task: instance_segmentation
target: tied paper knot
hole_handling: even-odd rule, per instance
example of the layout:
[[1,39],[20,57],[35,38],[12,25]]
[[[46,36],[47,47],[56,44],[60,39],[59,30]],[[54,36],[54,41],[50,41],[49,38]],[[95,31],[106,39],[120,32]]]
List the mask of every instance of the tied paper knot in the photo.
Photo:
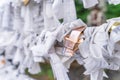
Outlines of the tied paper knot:
[[73,30],[72,31],[70,34],[68,34],[64,37],[65,41],[65,49],[64,54],[68,55],[69,56],[73,56],[76,50],[77,51],[78,50],[78,46],[82,41],[83,43],[83,39],[84,40],[82,36],[83,36],[83,32],[85,28],[84,26],[82,27],[80,27]]

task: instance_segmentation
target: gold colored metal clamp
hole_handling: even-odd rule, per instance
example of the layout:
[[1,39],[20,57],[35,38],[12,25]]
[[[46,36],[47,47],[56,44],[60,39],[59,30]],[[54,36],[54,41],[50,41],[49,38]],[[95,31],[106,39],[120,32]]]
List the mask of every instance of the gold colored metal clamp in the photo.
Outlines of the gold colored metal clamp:
[[27,6],[29,4],[30,0],[23,0],[24,5]]
[[5,59],[4,59],[0,61],[0,65],[2,65],[6,63]]
[[120,26],[120,22],[116,22],[110,27],[109,32],[110,32],[116,28],[116,27]]
[[74,38],[70,38],[71,35],[72,35],[72,32],[71,33],[71,34],[68,34],[64,37],[65,42],[64,47],[65,45],[65,50],[64,54],[66,54],[70,56],[73,56],[74,54],[78,49],[78,45],[84,41],[84,39],[80,36],[83,36],[83,32],[85,29],[84,25],[83,27],[82,27],[77,28],[71,31],[75,31],[76,31],[78,35],[77,36],[76,38],[76,34]]

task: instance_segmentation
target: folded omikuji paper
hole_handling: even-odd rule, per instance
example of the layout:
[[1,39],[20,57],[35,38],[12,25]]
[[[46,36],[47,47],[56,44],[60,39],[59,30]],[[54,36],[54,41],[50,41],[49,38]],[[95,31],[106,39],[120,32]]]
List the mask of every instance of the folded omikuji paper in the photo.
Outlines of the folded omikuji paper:
[[63,13],[64,15],[63,8],[64,10],[64,5],[63,0],[55,0],[52,6],[53,12],[57,17],[59,19],[63,18],[64,17]]
[[[16,66],[10,64],[10,62],[9,61],[5,59],[5,62],[4,67],[0,67],[1,71],[0,69],[0,79],[5,80],[22,80],[20,79],[25,80],[35,80],[31,78],[23,73],[22,74],[18,72],[20,71],[14,67]],[[5,56],[0,56],[0,61],[1,59],[1,58],[5,58]]]
[[109,4],[114,4],[115,5],[120,4],[120,1],[118,0],[108,0]]
[[[5,64],[3,60],[1,65],[1,62],[0,65],[0,79],[3,80],[35,80],[25,75],[25,70],[28,69],[28,72],[32,74],[36,74],[42,71],[41,70],[39,63],[42,63],[46,61],[50,63],[55,79],[60,80],[69,80],[68,71],[70,67],[72,62],[75,60],[81,65],[83,65],[86,69],[85,73],[83,74],[90,75],[91,79],[92,80],[101,80],[104,78],[102,77],[107,77],[106,73],[105,73],[104,69],[117,70],[119,70],[120,64],[120,54],[119,56],[120,50],[119,51],[120,45],[120,36],[119,38],[120,32],[120,18],[114,18],[109,20],[104,24],[98,27],[87,27],[87,26],[81,19],[77,19],[76,16],[76,12],[74,0],[30,0],[28,4],[24,4],[23,0],[3,0],[5,1],[0,3],[0,60],[5,59]],[[81,27],[85,27],[86,28],[83,32],[83,34],[82,38],[86,38],[85,39],[80,45],[79,43],[79,50],[77,50],[73,56],[69,56],[64,53],[64,45],[65,47],[64,38],[65,36],[76,29]],[[98,4],[98,0],[83,0],[83,4],[85,8],[89,8],[94,6]],[[120,1],[116,0],[110,0],[108,1],[112,4],[119,4],[120,2]],[[73,35],[69,37],[74,38],[76,33],[73,34],[75,35]],[[116,23],[117,23],[117,27],[116,24],[113,29],[112,26]],[[63,19],[63,22],[60,22],[59,19]]]
[[[118,23],[118,27],[117,27],[110,32],[110,35],[108,31],[109,31],[112,25],[114,25],[115,22],[119,22],[120,20],[119,18],[114,18],[109,20],[108,19],[108,23],[106,23],[100,26],[101,27],[93,28],[95,27],[91,28],[87,28],[84,33],[86,38],[84,42],[80,45],[80,49],[79,47],[81,53],[84,58],[87,58],[83,61],[85,62],[84,66],[86,69],[85,74],[90,74],[91,76],[91,80],[103,80],[103,78],[101,77],[105,76],[104,73],[104,71],[100,69],[105,69],[118,70],[119,68],[119,57],[115,57],[114,55],[120,52],[117,50],[116,50],[119,45],[119,40],[120,38],[118,37],[114,38],[112,37],[114,34],[114,37],[118,35],[116,34],[119,34],[119,25]],[[87,51],[84,49],[88,49]],[[99,35],[99,39],[98,37]],[[116,40],[118,41],[115,41]]]
[[89,8],[94,6],[99,3],[98,0],[82,0],[83,2],[84,8]]
[[36,1],[38,3],[39,3],[43,0],[33,0]]
[[64,6],[63,4],[64,8],[64,21],[65,23],[70,22],[72,22],[77,19],[75,7],[74,0],[63,0],[64,2]]

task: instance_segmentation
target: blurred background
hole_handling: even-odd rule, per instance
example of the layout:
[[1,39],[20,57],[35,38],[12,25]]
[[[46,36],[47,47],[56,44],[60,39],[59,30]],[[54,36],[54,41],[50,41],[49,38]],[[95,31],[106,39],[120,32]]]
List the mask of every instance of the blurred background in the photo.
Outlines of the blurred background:
[[[107,21],[105,20],[116,17],[120,17],[120,4],[118,5],[112,5],[108,4],[105,0],[100,0],[100,4],[95,6],[95,7],[88,9],[84,9],[82,2],[79,0],[75,0],[76,7],[77,13],[77,17],[82,19],[87,25],[88,23],[88,26],[98,26],[105,22]],[[82,75],[84,74],[82,73],[86,70],[82,67],[84,66],[79,65],[75,62],[73,62],[70,69],[69,76],[70,76],[70,80],[89,80],[89,76]],[[55,80],[53,76],[53,75],[50,65],[46,63],[47,64],[40,64],[42,69],[42,72],[38,74],[34,75],[32,75],[28,73],[27,74],[38,80]],[[119,71],[115,71],[105,70],[107,74],[109,77],[108,79],[106,78],[103,80],[120,80],[120,73]],[[27,73],[27,70],[26,71]]]

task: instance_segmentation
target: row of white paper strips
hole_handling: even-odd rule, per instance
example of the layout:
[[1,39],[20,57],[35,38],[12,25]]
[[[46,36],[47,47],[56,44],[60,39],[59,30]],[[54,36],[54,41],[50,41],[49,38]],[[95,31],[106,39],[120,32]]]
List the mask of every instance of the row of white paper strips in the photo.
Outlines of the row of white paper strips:
[[[75,7],[74,0],[30,0],[30,1],[26,7],[23,3],[24,0],[1,0],[3,4],[1,4],[0,9],[0,53],[1,55],[0,60],[3,60],[3,57],[6,61],[6,63],[0,65],[0,80],[32,80],[32,79],[25,75],[24,72],[27,67],[28,71],[32,74],[36,74],[40,72],[41,72],[41,67],[40,69],[39,63],[45,62],[46,60],[50,62],[54,75],[54,77],[58,80],[69,80],[69,78],[67,74],[71,64],[76,59],[78,63],[86,68],[86,70],[84,74],[89,75],[91,76],[91,80],[102,80],[104,75],[104,77],[108,77],[107,76],[104,71],[104,69],[117,70],[119,70],[120,64],[120,54],[119,56],[120,50],[119,51],[120,46],[120,42],[119,44],[120,38],[120,27],[118,26],[113,30],[111,32],[109,36],[108,32],[112,25],[116,22],[120,22],[120,18],[114,18],[109,20],[104,24],[98,27],[87,27],[87,25],[81,20],[76,18],[76,12]],[[66,56],[63,52],[63,48],[65,47],[55,47],[54,45],[58,42],[61,46],[65,44],[61,43],[59,43],[63,41],[63,37],[72,30],[81,26],[85,26],[86,28],[84,32],[85,39],[84,42],[79,45],[79,50],[72,56]],[[83,0],[84,7],[87,8],[91,7],[97,4],[99,2],[96,0]],[[109,0],[110,3],[115,4],[119,4],[120,2],[119,0]],[[62,23],[58,20],[62,19],[63,21]],[[18,65],[17,69],[16,70],[15,66]],[[2,55],[2,53],[5,53],[5,56]],[[7,60],[12,60],[12,62],[11,62]]]

